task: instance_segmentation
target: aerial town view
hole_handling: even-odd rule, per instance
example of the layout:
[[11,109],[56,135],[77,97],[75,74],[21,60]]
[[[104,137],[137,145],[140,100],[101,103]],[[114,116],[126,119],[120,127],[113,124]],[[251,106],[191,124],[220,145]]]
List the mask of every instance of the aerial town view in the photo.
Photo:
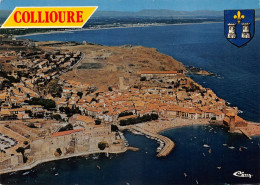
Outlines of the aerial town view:
[[[253,69],[248,69],[240,63],[234,69],[227,64],[211,67],[204,63],[197,62],[192,52],[204,54],[199,55],[201,61],[208,57],[201,50],[201,44],[184,46],[175,36],[177,48],[173,54],[159,43],[168,43],[167,38],[172,37],[171,29],[181,30],[179,37],[187,37],[187,33],[196,35],[190,30],[199,31],[202,27],[206,35],[208,30],[223,28],[223,19],[217,15],[204,22],[194,22],[189,16],[185,22],[162,25],[144,21],[137,28],[128,24],[137,24],[133,18],[131,23],[123,19],[129,28],[111,28],[112,23],[105,29],[99,29],[95,26],[89,29],[57,31],[58,30],[29,34],[22,30],[1,30],[0,35],[0,183],[7,184],[173,184],[191,184],[260,183],[259,171],[260,128],[259,111],[259,72],[259,46],[257,34],[248,46],[241,48],[242,53],[248,52],[244,48],[251,47],[249,58],[239,55],[239,51],[226,41],[222,41],[225,48],[233,47],[230,52],[236,53],[235,61],[255,61]],[[208,50],[219,54],[214,60],[223,60],[225,52],[218,51],[207,43]],[[249,90],[244,92],[236,99],[235,94],[241,86],[239,80]],[[255,76],[249,79],[242,70],[251,71]],[[156,32],[165,35],[157,45]],[[221,46],[220,41],[215,41],[219,50]],[[255,26],[259,29],[259,20]],[[229,69],[227,73],[222,69]],[[252,95],[249,91],[253,92],[257,95]],[[215,82],[208,85],[211,80]],[[138,37],[137,42],[133,37]],[[110,177],[110,172],[115,177]],[[130,32],[137,34],[132,36]],[[256,108],[252,108],[255,102]]]

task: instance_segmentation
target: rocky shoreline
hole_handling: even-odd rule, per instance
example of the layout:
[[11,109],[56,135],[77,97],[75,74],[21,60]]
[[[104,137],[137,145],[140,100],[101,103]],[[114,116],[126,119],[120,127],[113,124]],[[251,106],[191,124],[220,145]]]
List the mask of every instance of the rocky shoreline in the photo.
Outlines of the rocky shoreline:
[[187,75],[196,75],[211,76],[217,76],[217,74],[215,73],[210,72],[205,70],[198,67],[190,66],[185,66],[187,71]]
[[73,157],[86,156],[94,154],[102,154],[100,153],[109,154],[118,154],[126,152],[129,149],[125,147],[125,148],[119,151],[100,151],[84,152],[73,154],[68,155],[59,157],[58,158],[56,157],[40,160],[36,160],[32,162],[29,164],[24,165],[13,168],[0,170],[0,175],[15,172],[20,171],[24,171],[29,170],[43,163],[54,161],[71,158]]

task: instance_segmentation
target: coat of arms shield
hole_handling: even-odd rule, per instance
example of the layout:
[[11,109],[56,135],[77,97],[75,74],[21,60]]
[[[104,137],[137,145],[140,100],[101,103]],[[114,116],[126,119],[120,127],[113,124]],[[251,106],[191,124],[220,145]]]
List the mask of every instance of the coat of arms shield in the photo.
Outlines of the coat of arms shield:
[[227,40],[236,46],[239,47],[245,46],[254,36],[255,30],[255,10],[225,10],[224,13],[224,33]]

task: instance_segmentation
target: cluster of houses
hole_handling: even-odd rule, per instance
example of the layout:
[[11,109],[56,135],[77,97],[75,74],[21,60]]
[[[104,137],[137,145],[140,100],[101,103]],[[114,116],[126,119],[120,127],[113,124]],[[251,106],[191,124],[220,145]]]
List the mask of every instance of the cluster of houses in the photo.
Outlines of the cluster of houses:
[[[51,115],[51,112],[44,110],[42,106],[38,105],[29,105],[25,102],[33,98],[38,98],[42,95],[39,92],[39,87],[44,88],[51,80],[55,78],[61,73],[67,71],[71,69],[73,65],[80,60],[81,54],[79,51],[73,52],[57,50],[52,52],[38,51],[33,52],[29,53],[22,52],[8,51],[0,53],[0,64],[5,66],[10,71],[5,71],[2,69],[0,69],[5,76],[2,76],[0,80],[0,86],[2,90],[0,92],[0,120],[7,119],[29,119],[31,115],[43,114],[43,116]],[[4,88],[3,84],[6,80],[13,85],[5,87]],[[63,93],[68,93],[65,88]],[[70,88],[72,89],[73,83]]]

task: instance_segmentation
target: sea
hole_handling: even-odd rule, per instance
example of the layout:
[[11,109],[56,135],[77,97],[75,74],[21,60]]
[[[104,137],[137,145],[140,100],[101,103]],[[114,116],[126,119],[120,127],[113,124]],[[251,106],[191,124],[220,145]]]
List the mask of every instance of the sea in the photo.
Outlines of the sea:
[[[171,154],[165,158],[156,158],[156,148],[160,145],[155,141],[142,136],[137,136],[125,131],[126,137],[130,145],[140,148],[138,152],[128,151],[123,154],[106,156],[102,155],[95,157],[80,157],[45,163],[27,171],[13,173],[0,176],[0,183],[5,184],[119,184],[146,184],[150,185],[191,184],[245,184],[260,183],[260,137],[256,136],[251,140],[241,135],[231,134],[224,128],[220,126],[187,126],[168,130],[161,133],[174,141],[176,145]],[[194,75],[190,77],[205,87],[211,88],[219,97],[225,99],[232,106],[237,106],[241,111],[240,116],[249,121],[260,122],[260,45],[260,22],[256,20],[255,37],[244,47],[238,48],[227,41],[224,35],[224,27],[222,23],[176,25],[162,26],[106,29],[74,31],[46,34],[31,35],[21,37],[39,41],[75,41],[80,42],[85,41],[110,46],[129,45],[140,45],[155,48],[160,52],[169,55],[186,65],[190,65],[201,68],[216,74],[215,76],[204,76]],[[251,174],[251,178],[234,176],[234,173],[239,171],[245,174]],[[203,147],[205,143],[212,149],[207,148]]]

